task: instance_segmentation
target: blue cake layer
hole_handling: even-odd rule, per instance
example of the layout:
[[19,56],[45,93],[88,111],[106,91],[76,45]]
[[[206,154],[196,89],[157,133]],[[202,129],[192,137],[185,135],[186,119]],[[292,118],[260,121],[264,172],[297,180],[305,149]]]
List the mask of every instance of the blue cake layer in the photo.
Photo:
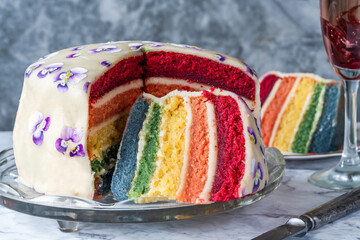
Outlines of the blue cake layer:
[[314,134],[309,148],[309,152],[321,153],[328,152],[334,150],[333,148],[339,148],[342,142],[342,137],[337,135],[337,131],[341,128],[339,118],[341,118],[341,106],[339,107],[341,95],[341,85],[328,85],[325,94],[325,100],[321,118],[320,119],[316,130]]
[[131,126],[131,128],[127,127],[125,129],[121,145],[119,150],[118,159],[115,169],[111,184],[111,189],[114,196],[119,200],[124,200],[128,199],[127,194],[131,186],[132,181],[134,177],[134,173],[136,169],[136,161],[138,149],[139,136],[139,132],[141,131],[143,123],[146,117],[146,113],[148,110],[150,104],[143,97],[139,97],[131,109],[127,124],[127,126]]

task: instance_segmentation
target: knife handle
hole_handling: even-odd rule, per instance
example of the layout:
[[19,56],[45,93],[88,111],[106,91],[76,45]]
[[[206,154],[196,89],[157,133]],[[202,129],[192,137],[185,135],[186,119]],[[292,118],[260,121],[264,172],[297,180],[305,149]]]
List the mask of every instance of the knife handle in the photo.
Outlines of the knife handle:
[[318,207],[303,214],[299,218],[306,222],[308,229],[308,231],[319,228],[327,224],[343,217],[355,211],[360,209],[360,188],[356,188],[350,192],[344,194]]

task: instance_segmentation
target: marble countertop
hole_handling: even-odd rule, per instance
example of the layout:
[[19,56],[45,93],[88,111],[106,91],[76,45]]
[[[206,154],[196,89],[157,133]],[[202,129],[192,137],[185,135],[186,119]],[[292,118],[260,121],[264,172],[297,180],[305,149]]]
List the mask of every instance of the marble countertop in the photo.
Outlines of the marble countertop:
[[[67,233],[59,231],[57,221],[50,219],[36,217],[13,211],[0,205],[0,239],[66,239],[70,240],[89,239],[141,239],[146,238],[147,240],[158,239],[250,239],[260,234],[286,222],[290,217],[297,216],[342,194],[342,192],[326,190],[310,185],[307,181],[308,176],[315,170],[335,165],[339,159],[334,158],[321,160],[301,161],[288,161],[284,178],[279,188],[262,200],[253,204],[240,209],[208,216],[178,221],[150,223],[104,224],[94,223],[81,223],[77,232]],[[303,239],[358,239],[360,226],[360,211],[334,222],[307,234]],[[11,132],[0,132],[0,150],[13,146]]]

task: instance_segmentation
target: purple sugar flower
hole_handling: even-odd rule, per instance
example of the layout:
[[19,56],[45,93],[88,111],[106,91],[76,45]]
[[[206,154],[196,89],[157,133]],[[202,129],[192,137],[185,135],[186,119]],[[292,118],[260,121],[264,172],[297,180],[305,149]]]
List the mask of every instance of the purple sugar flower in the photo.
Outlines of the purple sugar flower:
[[226,58],[224,58],[226,57],[220,54],[215,54],[216,56],[219,60],[220,61],[222,62],[225,61]]
[[85,93],[88,93],[88,89],[90,84],[90,82],[85,82],[83,86],[83,89]]
[[[80,129],[78,128],[74,128],[64,127],[64,128],[61,133],[61,137],[56,140],[55,145],[56,149],[61,153],[62,153],[64,156],[68,148],[71,143],[77,143],[81,141],[82,137],[82,133]],[[82,144],[78,144],[71,148],[69,155],[71,157],[78,156],[82,157],[86,155],[85,154]]]
[[102,61],[101,64],[102,65],[106,67],[110,67],[111,66],[111,62],[109,61]]
[[246,68],[245,72],[249,73],[251,76],[255,76],[253,75],[257,76],[256,72],[246,64],[244,62],[244,64]]
[[256,162],[254,159],[253,161],[252,176],[254,180],[254,184],[253,188],[252,193],[255,193],[258,189],[260,185],[260,183],[263,178],[263,170],[262,166],[260,162]]
[[68,58],[75,58],[81,55],[81,53],[75,53],[71,54],[65,57]]
[[76,156],[83,157],[85,156],[85,153],[83,149],[83,145],[81,144],[78,145],[71,149],[69,154],[71,158],[72,157]]
[[142,45],[143,47],[143,44],[141,43],[129,43],[128,46],[129,46],[131,50],[139,50]]
[[150,41],[144,41],[141,43],[145,43],[145,44],[150,46],[153,47],[159,47],[164,46],[162,43]]
[[71,51],[75,51],[83,49],[83,47],[81,46],[77,47],[76,47],[70,50]]
[[58,54],[58,52],[53,52],[55,53],[51,53],[42,57],[41,59],[40,57],[41,60],[48,59]]
[[47,76],[47,74],[51,74],[60,70],[63,65],[63,63],[53,63],[55,64],[51,64],[45,67],[44,68],[44,69],[40,71],[37,75],[39,78],[43,78]]
[[29,120],[29,131],[32,135],[33,133],[33,142],[38,146],[42,144],[44,138],[44,134],[43,132],[48,130],[50,123],[50,117],[46,117],[45,120],[43,114],[40,112],[36,112],[34,113],[33,113]]
[[78,67],[76,68],[74,68],[66,72],[63,72],[59,73],[57,77],[55,78],[54,82],[59,82],[59,85],[58,83],[57,87],[60,92],[64,92],[68,91],[68,85],[72,85],[77,83],[83,79],[88,75],[84,74],[87,72],[87,69]]
[[95,49],[92,49],[87,52],[90,53],[101,53],[99,52],[113,53],[122,51],[122,49],[120,48],[115,47],[117,46],[113,46],[109,45],[111,46],[102,46]]
[[[260,149],[262,153],[262,155],[265,155],[264,149],[263,149],[262,145],[260,145]],[[265,162],[265,157],[264,160]]]
[[257,139],[254,129],[250,127],[247,128],[247,129],[250,135],[249,135],[251,142],[255,144],[257,143]]
[[196,50],[200,50],[200,51],[204,49],[194,46],[193,46],[182,44],[170,44],[177,47],[187,48],[191,48]]
[[29,78],[33,71],[37,69],[38,68],[43,65],[44,62],[36,62],[32,64],[26,69],[25,73],[25,77]]

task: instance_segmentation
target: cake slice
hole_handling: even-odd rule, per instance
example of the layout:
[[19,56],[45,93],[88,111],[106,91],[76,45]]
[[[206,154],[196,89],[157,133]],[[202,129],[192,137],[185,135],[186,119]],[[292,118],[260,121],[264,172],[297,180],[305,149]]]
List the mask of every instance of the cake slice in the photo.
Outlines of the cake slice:
[[[261,91],[262,111],[261,113],[263,130],[262,135],[266,146],[273,146],[284,152],[305,153],[311,152],[320,153],[339,149],[341,143],[338,139],[342,139],[341,131],[343,124],[340,118],[342,115],[342,89],[341,84],[333,80],[324,79],[319,76],[312,74],[299,73],[291,74],[272,71],[261,77]],[[326,139],[327,142],[322,142]]]
[[[233,93],[213,88],[211,91],[196,92],[174,91],[161,98],[146,94],[137,101],[131,112],[120,150],[121,154],[126,148],[137,149],[137,153],[130,156],[120,154],[112,182],[112,191],[117,200],[123,200],[141,197],[163,197],[181,202],[198,203],[206,203],[233,200],[258,191],[263,188],[268,180],[268,174],[264,154],[264,150],[257,122],[247,104],[239,97]],[[141,131],[138,125],[134,125],[130,122],[132,118],[138,118],[138,105],[145,101],[149,104],[149,109],[143,108],[145,117],[142,122]],[[137,141],[128,141],[127,133],[139,132]],[[124,164],[133,166],[136,162],[136,168],[130,176]],[[131,185],[122,182],[131,180]]]

